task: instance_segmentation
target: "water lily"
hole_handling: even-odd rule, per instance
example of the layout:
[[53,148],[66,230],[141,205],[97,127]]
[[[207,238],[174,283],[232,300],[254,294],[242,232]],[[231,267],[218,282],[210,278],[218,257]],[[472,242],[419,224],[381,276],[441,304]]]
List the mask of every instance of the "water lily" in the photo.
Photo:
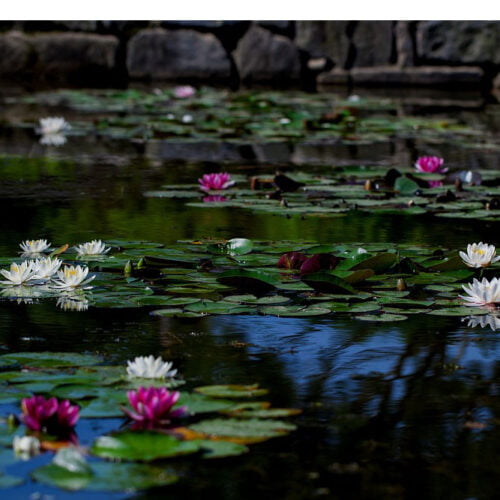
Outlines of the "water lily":
[[66,266],[61,270],[57,271],[57,278],[54,280],[53,285],[55,288],[64,289],[71,289],[77,287],[82,286],[88,283],[94,279],[96,275],[93,275],[88,278],[87,277],[89,271],[88,267],[83,267],[78,265],[76,266]]
[[467,253],[460,251],[459,254],[462,259],[467,266],[475,268],[485,267],[492,263],[500,260],[500,256],[496,257],[496,250],[495,246],[480,242],[480,243],[467,244]]
[[55,258],[48,257],[41,259],[37,259],[33,261],[33,267],[38,279],[48,279],[52,277],[59,269],[62,264],[62,260]]
[[436,156],[424,156],[418,158],[415,164],[415,168],[416,168],[418,172],[425,173],[445,173],[449,170],[447,168],[443,168],[444,159]]
[[26,261],[20,264],[12,263],[9,270],[0,270],[0,273],[7,279],[0,282],[0,284],[9,285],[21,285],[37,278],[36,272],[34,268],[34,263],[31,261]]
[[282,254],[278,261],[277,266],[279,268],[290,269],[294,269],[298,270],[302,265],[308,258],[304,253],[293,251],[294,252],[289,252]]
[[189,85],[182,85],[184,86],[179,86],[175,87],[173,91],[173,95],[177,98],[188,98],[194,96],[196,92],[195,88]]
[[40,239],[38,240],[27,240],[19,244],[24,253],[23,256],[28,255],[39,254],[49,249],[50,247],[50,243],[48,243],[46,239]]
[[158,378],[165,378],[174,377],[178,370],[170,370],[173,366],[173,362],[165,362],[161,357],[155,358],[151,355],[147,357],[143,356],[137,357],[132,361],[127,361],[127,374],[132,377],[149,378],[155,379]]
[[34,396],[22,399],[21,405],[22,413],[19,418],[29,429],[36,431],[45,431],[51,433],[55,433],[71,429],[76,423],[79,417],[79,407],[71,404],[68,400],[59,401],[54,397],[46,399],[42,396]]
[[39,125],[38,132],[43,135],[47,135],[60,134],[72,128],[70,125],[64,118],[60,117],[47,117],[39,120]]
[[230,173],[211,173],[209,174],[204,174],[198,181],[200,185],[200,189],[207,192],[211,190],[222,190],[232,186],[236,183],[230,179]]
[[184,114],[181,119],[182,123],[188,124],[193,122],[193,116],[188,114]]
[[480,281],[474,278],[472,283],[461,286],[468,295],[469,296],[458,296],[466,301],[466,306],[491,306],[500,303],[500,280],[494,277],[490,282],[485,278]]
[[100,240],[94,240],[75,246],[75,249],[79,256],[94,255],[103,255],[107,253],[111,250],[111,247],[106,247],[104,243]]
[[141,387],[135,391],[133,390],[127,392],[127,396],[132,409],[130,410],[122,407],[122,411],[131,419],[134,421],[136,427],[150,429],[166,426],[170,424],[171,419],[181,417],[186,413],[186,407],[180,407],[173,410],[171,409],[179,399],[180,393],[176,391],[169,392],[165,387],[156,388],[152,387],[147,388]]
[[476,327],[480,326],[480,327],[484,328],[488,326],[490,327],[492,331],[500,330],[500,316],[492,314],[485,314],[487,315],[468,316],[462,319],[462,321],[467,320],[468,322],[467,327]]
[[40,441],[36,437],[32,436],[14,436],[12,445],[14,450],[15,454],[25,460],[29,459],[31,457],[40,453]]

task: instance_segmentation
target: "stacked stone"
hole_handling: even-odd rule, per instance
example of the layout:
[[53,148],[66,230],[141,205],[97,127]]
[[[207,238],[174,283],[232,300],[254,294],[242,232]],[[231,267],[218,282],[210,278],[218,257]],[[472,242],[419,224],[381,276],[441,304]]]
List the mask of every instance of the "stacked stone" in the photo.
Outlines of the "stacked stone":
[[219,83],[234,85],[240,84],[305,85],[403,86],[482,87],[500,86],[500,22],[494,21],[171,21],[150,22],[99,21],[1,22],[0,30],[0,77],[4,80],[36,82],[112,85],[119,81],[138,80]]

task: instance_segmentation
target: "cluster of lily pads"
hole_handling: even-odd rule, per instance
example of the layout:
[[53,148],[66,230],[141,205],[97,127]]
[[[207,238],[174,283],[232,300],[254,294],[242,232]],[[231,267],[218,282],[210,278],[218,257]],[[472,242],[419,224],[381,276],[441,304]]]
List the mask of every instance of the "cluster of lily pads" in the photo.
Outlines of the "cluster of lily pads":
[[[74,287],[70,290],[66,309],[83,310],[90,306],[112,308],[145,308],[154,316],[185,318],[200,318],[214,314],[253,314],[296,317],[348,314],[365,321],[402,321],[412,314],[424,314],[467,317],[469,321],[482,315],[484,324],[492,327],[497,324],[496,306],[500,299],[497,271],[500,266],[495,247],[485,243],[470,244],[466,252],[436,247],[420,247],[415,245],[373,244],[321,244],[306,241],[282,242],[263,241],[235,238],[231,240],[206,240],[182,241],[169,249],[158,243],[111,240],[101,244],[102,254],[79,256],[60,250],[59,260],[83,258],[92,274],[92,288],[84,290]],[[18,301],[26,300],[26,289],[31,292],[29,302],[57,297],[58,301],[68,290],[51,289],[49,285],[37,285],[35,279],[32,285],[4,285],[1,296]]]
[[109,137],[139,140],[193,138],[213,139],[229,141],[253,138],[295,141],[307,137],[323,141],[362,144],[386,141],[389,137],[418,138],[446,141],[461,147],[496,150],[499,146],[486,131],[467,125],[456,119],[427,116],[423,117],[403,116],[397,113],[398,103],[388,99],[355,96],[345,99],[330,94],[292,93],[261,91],[230,92],[206,87],[195,89],[189,86],[175,88],[155,89],[143,91],[137,89],[117,90],[60,90],[7,98],[7,103],[33,103],[80,111],[89,114],[94,113],[99,115],[92,124],[85,120],[72,123],[72,134],[95,134]]
[[[246,445],[285,435],[296,427],[280,418],[299,414],[300,410],[281,408],[272,409],[267,401],[253,401],[268,393],[256,385],[225,385],[196,387],[193,392],[170,390],[185,382],[176,378],[177,371],[160,357],[138,357],[128,362],[128,366],[103,366],[100,357],[84,354],[43,352],[39,353],[8,353],[0,356],[2,395],[0,403],[7,407],[20,400],[21,413],[7,418],[0,425],[0,443],[6,447],[13,447],[18,459],[28,460],[35,455],[57,451],[51,462],[36,469],[31,475],[36,481],[72,490],[89,489],[115,491],[139,489],[168,484],[178,479],[175,470],[147,463],[192,453],[195,458],[213,458],[239,455],[248,451]],[[96,436],[91,445],[80,443],[77,434],[78,419],[115,418],[126,416],[131,425],[106,435]],[[23,482],[23,478],[6,475],[0,472],[0,484],[11,486]],[[87,461],[88,454],[107,461]],[[0,456],[7,458],[7,448],[2,449]],[[111,472],[104,481],[104,472]],[[25,396],[33,391],[35,395]]]
[[[189,206],[207,208],[241,208],[289,217],[294,215],[324,217],[339,217],[353,210],[391,214],[415,215],[430,214],[440,217],[469,218],[496,221],[500,219],[500,179],[495,171],[457,171],[448,173],[448,169],[443,167],[444,159],[435,156],[417,158],[413,171],[407,167],[386,169],[378,167],[337,167],[327,175],[296,172],[291,176],[279,172],[275,175],[252,177],[246,180],[242,175],[232,178],[228,172],[205,174],[199,181],[198,189],[204,194],[201,201],[188,202]],[[148,191],[143,194],[148,197],[179,198],[200,198],[193,185],[164,185],[161,190]]]

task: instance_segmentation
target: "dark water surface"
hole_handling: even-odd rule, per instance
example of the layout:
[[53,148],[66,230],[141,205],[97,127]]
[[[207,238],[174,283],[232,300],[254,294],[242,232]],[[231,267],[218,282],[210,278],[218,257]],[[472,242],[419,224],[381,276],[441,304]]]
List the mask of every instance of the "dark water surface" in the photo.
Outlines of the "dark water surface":
[[[257,383],[269,389],[272,406],[303,408],[303,414],[292,419],[299,429],[288,436],[252,446],[246,456],[205,462],[179,458],[174,464],[182,479],[176,485],[137,494],[68,493],[31,482],[4,492],[7,498],[209,498],[231,499],[256,498],[372,498],[487,499],[499,497],[500,347],[496,331],[470,327],[459,318],[412,315],[406,322],[374,323],[355,320],[343,315],[307,319],[260,316],[214,316],[198,319],[175,319],[152,317],[144,310],[90,309],[83,313],[62,311],[52,302],[21,304],[0,301],[0,345],[4,351],[55,351],[102,353],[110,364],[123,364],[134,356],[155,354],[173,362],[190,386],[231,383]],[[290,171],[314,169],[324,172],[333,164],[411,164],[416,155],[429,153],[429,145],[400,140],[356,148],[310,145],[275,145],[267,151],[265,159],[229,160],[192,145],[176,148],[176,160],[158,149],[121,140],[97,140],[87,137],[70,137],[67,145],[58,149],[41,147],[32,130],[5,126],[0,132],[0,255],[11,256],[24,239],[46,238],[58,244],[104,239],[148,240],[170,245],[181,239],[212,237],[282,240],[309,239],[321,242],[398,242],[461,248],[474,241],[498,243],[499,223],[417,216],[389,216],[353,212],[339,218],[285,218],[237,210],[188,208],[182,200],[143,197],[143,192],[171,183],[193,183],[203,173],[221,169],[240,174],[273,173],[277,166]],[[499,153],[459,150],[444,144],[432,144],[431,153],[446,157],[449,167],[499,169]],[[80,419],[76,429],[82,443],[89,444],[94,436],[119,427],[119,420]],[[7,467],[6,471],[20,475],[51,459],[48,454]],[[3,105],[4,120],[19,112],[39,116],[58,114],[37,108],[14,108]],[[481,123],[499,114],[480,107],[460,112]],[[5,413],[20,411],[13,405]],[[489,123],[493,130],[499,122]]]

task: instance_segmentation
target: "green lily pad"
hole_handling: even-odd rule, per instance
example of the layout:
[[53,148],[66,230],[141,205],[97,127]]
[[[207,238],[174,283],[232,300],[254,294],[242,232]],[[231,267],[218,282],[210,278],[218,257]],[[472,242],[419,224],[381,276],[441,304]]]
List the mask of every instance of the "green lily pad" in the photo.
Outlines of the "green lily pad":
[[291,305],[289,306],[272,306],[264,307],[260,309],[260,313],[267,315],[270,315],[282,317],[307,317],[325,315],[331,313],[330,309],[314,305],[304,306]]
[[306,284],[315,290],[326,293],[343,293],[341,294],[350,293],[355,294],[356,290],[346,281],[331,273],[326,271],[321,271],[305,275],[302,279]]
[[36,469],[32,474],[33,479],[40,483],[72,491],[87,490],[91,491],[126,492],[148,489],[153,487],[169,485],[177,481],[179,477],[162,467],[158,467],[145,464],[137,464],[98,462],[91,462],[89,471],[73,471],[55,464],[49,464]]
[[98,356],[74,353],[42,352],[36,352],[30,353],[24,352],[22,353],[12,353],[0,355],[0,360],[3,360],[7,362],[16,363],[26,366],[35,367],[68,367],[98,364],[102,360]]
[[201,386],[194,389],[197,392],[209,396],[219,398],[249,398],[261,396],[267,394],[269,390],[260,388],[256,385],[221,385]]
[[223,284],[239,289],[256,291],[261,292],[268,292],[280,285],[273,275],[261,271],[242,269],[237,269],[223,272],[217,276],[217,281]]
[[371,269],[377,274],[383,273],[393,265],[397,260],[397,255],[394,253],[387,252],[365,259],[351,267],[350,269],[354,271],[364,269]]
[[211,398],[203,394],[181,392],[179,400],[177,404],[181,406],[186,406],[190,415],[205,413],[224,411],[234,407],[235,402],[228,400]]
[[404,315],[398,314],[393,314],[385,313],[387,314],[375,315],[365,315],[355,316],[355,319],[365,321],[384,322],[388,322],[403,321],[408,319],[408,317]]
[[24,483],[25,479],[20,477],[0,472],[0,488],[4,489],[11,488],[18,486]]
[[262,441],[274,437],[282,436],[296,429],[296,426],[287,422],[269,419],[214,419],[202,421],[189,427],[193,431],[209,436],[213,439],[214,437],[224,440],[236,440],[240,443],[249,443]]
[[208,459],[228,457],[229,456],[236,456],[241,455],[249,451],[248,447],[242,444],[225,441],[203,440],[194,440],[200,447],[203,452],[202,458]]
[[146,431],[139,431],[131,432],[126,431],[115,433],[111,435],[98,437],[94,442],[90,450],[92,454],[105,458],[119,460],[128,460],[151,461],[162,458],[166,458],[193,453],[199,451],[199,447],[194,441],[182,441],[170,435],[158,432]]

